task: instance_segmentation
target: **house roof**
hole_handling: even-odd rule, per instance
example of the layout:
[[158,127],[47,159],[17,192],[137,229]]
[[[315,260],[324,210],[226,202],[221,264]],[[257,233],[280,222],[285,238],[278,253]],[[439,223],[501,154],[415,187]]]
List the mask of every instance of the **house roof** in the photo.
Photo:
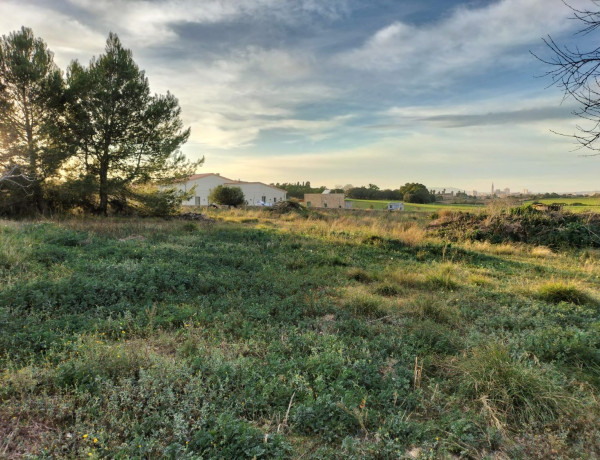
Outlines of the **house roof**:
[[185,182],[198,179],[204,178],[210,176],[217,176],[228,181],[231,181],[231,179],[221,176],[217,173],[208,173],[204,174],[196,174],[191,176],[185,180]]
[[238,180],[232,180],[221,175],[217,173],[207,173],[205,174],[196,174],[191,176],[185,180],[180,181],[183,182],[188,182],[194,180],[201,179],[210,176],[216,176],[227,181],[223,185],[247,184],[259,184],[282,192],[287,193],[286,190],[281,189],[261,182],[249,182]]

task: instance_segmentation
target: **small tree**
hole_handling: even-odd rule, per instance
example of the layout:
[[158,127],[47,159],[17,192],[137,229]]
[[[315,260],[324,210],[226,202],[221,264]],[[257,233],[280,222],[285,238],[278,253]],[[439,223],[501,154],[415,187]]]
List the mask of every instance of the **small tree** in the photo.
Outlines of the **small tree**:
[[230,187],[219,185],[213,189],[209,195],[208,199],[210,203],[232,206],[236,207],[245,203],[245,198],[242,190],[238,187]]

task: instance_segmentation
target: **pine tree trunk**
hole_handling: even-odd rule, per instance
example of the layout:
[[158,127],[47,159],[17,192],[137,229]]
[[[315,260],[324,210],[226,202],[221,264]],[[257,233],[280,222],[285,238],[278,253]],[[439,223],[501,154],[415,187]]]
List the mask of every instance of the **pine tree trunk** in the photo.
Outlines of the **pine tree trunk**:
[[99,175],[100,184],[99,187],[99,195],[100,201],[98,211],[98,213],[102,215],[107,216],[108,203],[108,181],[107,177],[108,173],[108,162],[105,154],[105,158],[102,159]]

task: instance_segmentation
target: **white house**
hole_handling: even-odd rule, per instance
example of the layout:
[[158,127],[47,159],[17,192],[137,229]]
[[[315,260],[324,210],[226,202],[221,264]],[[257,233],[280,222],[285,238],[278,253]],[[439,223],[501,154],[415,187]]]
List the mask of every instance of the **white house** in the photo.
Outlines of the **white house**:
[[387,209],[389,210],[387,211],[404,211],[404,203],[388,203]]
[[191,206],[209,205],[208,196],[215,187],[232,181],[230,179],[223,177],[218,174],[208,173],[210,174],[196,174],[187,179],[187,181],[175,184],[175,188],[187,192],[195,187],[194,196],[181,204]]
[[263,205],[271,206],[275,203],[286,200],[287,195],[286,191],[273,186],[258,182],[231,181],[223,185],[241,188],[247,203],[249,206]]
[[212,189],[220,185],[240,188],[244,194],[245,199],[248,205],[272,205],[277,202],[286,200],[287,195],[286,191],[260,182],[253,182],[235,181],[225,177],[221,176],[217,173],[210,173],[206,174],[197,174],[190,177],[187,181],[175,184],[176,188],[187,192],[195,187],[194,196],[190,199],[182,203],[183,205],[194,206],[205,206],[211,204],[207,199]]

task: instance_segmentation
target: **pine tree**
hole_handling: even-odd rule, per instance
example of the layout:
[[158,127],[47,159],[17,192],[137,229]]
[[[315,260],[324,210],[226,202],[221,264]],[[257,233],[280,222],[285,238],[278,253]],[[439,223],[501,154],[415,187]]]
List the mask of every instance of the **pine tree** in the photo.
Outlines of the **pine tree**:
[[124,48],[116,34],[110,33],[106,43],[105,54],[91,60],[87,69],[74,60],[68,71],[69,124],[72,135],[71,143],[75,146],[81,166],[81,176],[95,188],[96,202],[95,210],[101,214],[107,214],[109,200],[125,200],[133,185],[154,182],[167,181],[191,175],[200,162],[189,163],[178,150],[189,138],[190,130],[184,128],[180,117],[181,111],[177,99],[171,94],[151,96],[148,80],[133,60],[131,51]]
[[57,172],[68,155],[68,149],[64,148],[57,133],[64,85],[61,73],[53,61],[53,55],[42,39],[36,38],[30,28],[23,27],[18,31],[1,37],[0,42],[0,165],[3,177],[12,177],[14,185],[15,175],[20,176],[19,189],[28,191],[21,196],[31,199],[39,212],[46,211],[42,185],[46,179]]

